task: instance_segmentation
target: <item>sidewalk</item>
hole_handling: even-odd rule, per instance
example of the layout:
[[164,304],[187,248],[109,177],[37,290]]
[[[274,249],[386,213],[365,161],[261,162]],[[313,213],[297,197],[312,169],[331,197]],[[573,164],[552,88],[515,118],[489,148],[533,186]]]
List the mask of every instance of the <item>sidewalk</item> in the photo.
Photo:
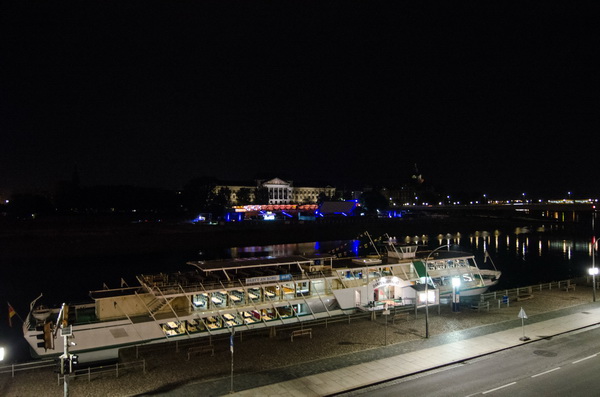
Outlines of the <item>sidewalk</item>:
[[[226,378],[203,382],[192,382],[178,387],[143,395],[185,396],[194,395],[201,389],[203,395],[214,396],[228,395],[243,396],[276,396],[287,395],[300,397],[329,396],[351,391],[355,389],[449,365],[576,330],[600,324],[600,303],[590,303],[565,308],[532,316],[524,320],[524,328],[519,319],[434,336],[428,339],[388,346],[334,358],[317,360],[311,362],[259,373],[239,374],[234,377],[233,393],[227,393],[231,388],[230,379]],[[523,333],[531,340],[522,341]]]
[[[577,307],[574,313],[528,324],[528,319],[524,319],[525,327],[520,326],[501,331],[453,342],[444,343],[437,346],[391,357],[346,367],[331,371],[243,391],[233,394],[239,396],[279,396],[283,395],[298,396],[322,396],[331,395],[428,370],[481,356],[582,328],[600,324],[600,309],[591,304],[586,307]],[[523,333],[531,340],[522,341]]]

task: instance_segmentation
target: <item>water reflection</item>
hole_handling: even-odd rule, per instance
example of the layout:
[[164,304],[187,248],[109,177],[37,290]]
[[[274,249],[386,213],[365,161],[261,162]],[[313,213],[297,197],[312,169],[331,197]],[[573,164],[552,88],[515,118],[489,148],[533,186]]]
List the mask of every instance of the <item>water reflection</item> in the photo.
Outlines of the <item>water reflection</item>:
[[[538,228],[520,227],[511,230],[477,231],[464,231],[452,233],[440,233],[431,238],[427,235],[404,236],[395,239],[410,244],[415,244],[430,249],[446,244],[458,245],[462,250],[474,253],[479,264],[483,264],[484,252],[493,253],[493,259],[496,265],[503,273],[500,288],[509,288],[534,284],[538,282],[554,281],[587,275],[587,269],[591,266],[593,253],[599,248],[584,238],[574,238],[566,239],[553,233],[553,228]],[[339,246],[347,246],[354,256],[358,254],[360,248],[364,248],[364,241],[351,240],[347,241],[327,241],[274,245],[259,247],[231,248],[232,257],[257,254],[262,255],[281,256],[301,254],[326,253]],[[464,240],[462,236],[470,236]]]

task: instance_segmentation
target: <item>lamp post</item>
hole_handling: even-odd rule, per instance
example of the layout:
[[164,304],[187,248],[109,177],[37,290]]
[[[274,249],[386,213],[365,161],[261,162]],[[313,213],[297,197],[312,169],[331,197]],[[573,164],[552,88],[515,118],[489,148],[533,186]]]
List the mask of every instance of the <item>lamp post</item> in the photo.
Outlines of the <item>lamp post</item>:
[[446,244],[441,246],[440,246],[430,252],[426,258],[425,263],[425,274],[426,278],[425,283],[425,315],[426,313],[425,320],[425,337],[429,339],[429,322],[428,305],[429,307],[428,300],[429,302],[428,293],[428,283],[429,279],[428,270],[428,262],[430,257],[437,251],[446,247],[450,248],[451,244]]
[[459,277],[456,277],[452,278],[452,288],[453,286],[452,295],[452,311],[455,312],[459,312],[460,310],[460,294],[459,290],[461,282],[460,278]]
[[595,246],[597,245],[598,241],[594,236],[594,242],[592,245],[592,268],[588,269],[589,274],[592,275],[593,287],[593,302],[596,302],[596,286],[595,277],[598,273],[598,269],[595,264]]

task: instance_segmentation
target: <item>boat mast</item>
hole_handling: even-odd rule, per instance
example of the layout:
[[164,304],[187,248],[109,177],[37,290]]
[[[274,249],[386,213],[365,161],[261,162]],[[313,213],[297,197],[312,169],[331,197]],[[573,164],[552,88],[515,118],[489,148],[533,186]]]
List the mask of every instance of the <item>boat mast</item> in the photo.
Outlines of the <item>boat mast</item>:
[[367,232],[364,233],[368,236],[368,237],[371,243],[371,244],[375,250],[377,254],[377,256],[381,258],[381,256],[378,251],[376,246],[373,241],[369,233]]

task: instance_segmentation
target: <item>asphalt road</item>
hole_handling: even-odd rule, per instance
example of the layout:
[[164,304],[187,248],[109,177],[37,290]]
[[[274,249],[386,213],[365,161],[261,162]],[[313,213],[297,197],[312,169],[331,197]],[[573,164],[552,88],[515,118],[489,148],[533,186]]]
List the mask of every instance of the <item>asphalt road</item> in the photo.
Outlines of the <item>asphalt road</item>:
[[600,326],[586,331],[574,332],[536,342],[456,365],[349,393],[343,396],[391,396],[410,395],[434,397],[439,396],[492,396],[496,397],[539,396],[587,396],[600,394]]

